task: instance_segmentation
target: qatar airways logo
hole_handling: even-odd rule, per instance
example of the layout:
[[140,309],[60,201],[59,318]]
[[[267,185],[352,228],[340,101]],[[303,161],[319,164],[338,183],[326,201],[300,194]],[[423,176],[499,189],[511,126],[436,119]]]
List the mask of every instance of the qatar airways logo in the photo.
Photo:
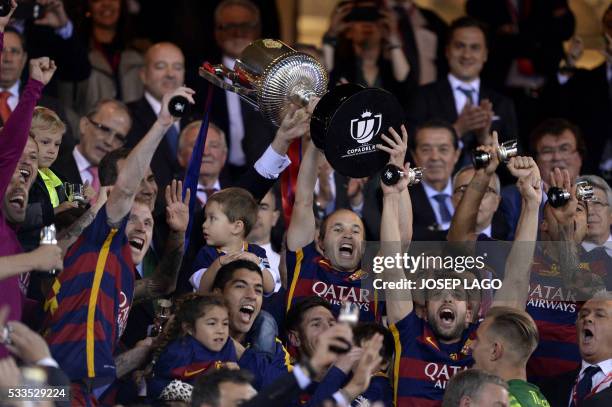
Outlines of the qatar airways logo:
[[424,371],[425,375],[434,383],[434,388],[445,389],[448,382],[453,376],[462,371],[468,369],[468,367],[454,366],[443,364],[438,364],[433,362],[426,365]]
[[117,320],[118,324],[118,337],[121,337],[126,327],[129,314],[130,306],[128,302],[127,297],[122,290],[119,295],[120,300],[119,304],[119,308]]
[[338,286],[332,284],[328,284],[322,281],[317,281],[312,286],[312,291],[320,297],[324,298],[333,305],[342,305],[342,302],[349,301],[358,305],[361,311],[370,311],[370,292],[369,290],[356,287]]
[[560,287],[541,284],[531,284],[527,306],[565,312],[574,313],[576,312],[576,304],[575,293],[571,290]]

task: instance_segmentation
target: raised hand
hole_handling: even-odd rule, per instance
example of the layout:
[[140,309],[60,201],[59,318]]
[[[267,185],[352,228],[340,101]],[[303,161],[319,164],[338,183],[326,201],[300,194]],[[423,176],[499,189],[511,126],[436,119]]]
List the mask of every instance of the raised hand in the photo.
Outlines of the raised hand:
[[538,178],[540,176],[539,169],[536,164],[532,157],[524,156],[516,156],[511,158],[507,164],[507,168],[514,177],[519,178],[528,176],[531,173],[537,173]]
[[45,85],[49,83],[55,72],[57,68],[54,61],[47,57],[40,57],[42,58],[31,59],[29,67],[30,71],[30,78],[39,81]]
[[455,130],[456,128],[459,137],[462,137],[466,133],[472,131],[477,131],[481,133],[490,127],[492,116],[490,112],[479,106],[474,106],[469,101],[464,106],[462,110],[454,124]]
[[182,193],[182,181],[173,180],[171,184],[166,187],[165,196],[167,204],[166,209],[166,219],[169,226],[174,232],[184,233],[187,229],[189,218],[189,209],[188,205],[190,198],[190,190],[187,189],[184,199],[181,199]]
[[32,257],[35,262],[35,270],[40,271],[61,270],[63,269],[63,253],[61,248],[57,245],[49,245],[45,244],[40,246],[31,252]]
[[4,32],[5,27],[7,26],[14,12],[17,7],[17,1],[15,0],[11,0],[11,9],[9,13],[5,16],[4,17],[0,17],[0,32]]
[[310,130],[310,119],[311,115],[307,107],[299,108],[296,105],[290,104],[288,110],[281,124],[271,145],[276,152],[282,155],[286,154],[291,143],[296,139],[308,134]]
[[353,3],[347,2],[335,8],[331,15],[329,28],[327,32],[329,36],[335,37],[347,29],[349,25],[345,20],[347,16],[353,8]]
[[404,174],[395,185],[388,186],[381,182],[381,187],[384,194],[397,192],[397,193],[401,192],[407,188],[408,182],[407,171],[409,170],[410,164],[408,163],[404,164],[408,142],[408,135],[404,125],[401,126],[402,138],[394,129],[390,128],[389,132],[392,138],[387,136],[384,133],[381,137],[389,146],[378,144],[375,146],[380,150],[389,153],[389,163],[403,169]]
[[56,29],[62,28],[67,24],[69,20],[65,10],[64,5],[62,0],[37,0],[37,3],[45,7],[44,15],[40,18],[34,21],[34,24],[39,25],[47,26]]
[[554,217],[559,224],[566,225],[574,221],[574,218],[577,210],[578,202],[576,195],[576,185],[572,183],[569,172],[569,170],[556,168],[550,174],[551,186],[560,188],[570,192],[570,200],[564,205],[558,208],[551,207],[551,211]]
[[485,173],[488,175],[492,175],[496,170],[500,163],[497,151],[499,146],[498,135],[496,131],[494,131],[491,136],[491,145],[483,145],[476,148],[477,151],[483,151],[489,153],[491,158],[488,164],[484,169]]
[[535,172],[531,172],[526,175],[519,178],[516,185],[523,199],[537,207],[541,204],[542,198],[542,190],[541,185],[542,181],[539,175],[539,171]]
[[161,106],[161,111],[158,117],[158,122],[164,126],[168,126],[175,122],[181,118],[174,117],[169,113],[168,106],[170,99],[175,96],[182,96],[186,98],[191,104],[195,104],[195,100],[193,98],[195,91],[187,87],[182,86],[177,89],[173,92],[164,95],[162,101]]

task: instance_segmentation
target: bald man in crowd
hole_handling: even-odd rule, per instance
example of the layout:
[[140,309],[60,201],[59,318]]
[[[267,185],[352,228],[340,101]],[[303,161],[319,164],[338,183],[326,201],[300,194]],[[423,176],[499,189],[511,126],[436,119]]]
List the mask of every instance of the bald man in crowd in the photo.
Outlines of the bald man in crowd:
[[[128,105],[133,121],[133,125],[128,135],[127,147],[134,147],[148,130],[158,117],[161,107],[161,99],[164,94],[172,92],[185,83],[185,58],[180,48],[169,42],[160,42],[151,46],[145,54],[145,63],[140,73],[140,78],[144,85],[145,92],[142,98]],[[158,185],[165,186],[172,181],[173,175],[180,172],[180,167],[176,159],[177,155],[179,136],[182,129],[191,121],[192,117],[184,117],[170,127],[156,151],[152,160],[151,167]]]

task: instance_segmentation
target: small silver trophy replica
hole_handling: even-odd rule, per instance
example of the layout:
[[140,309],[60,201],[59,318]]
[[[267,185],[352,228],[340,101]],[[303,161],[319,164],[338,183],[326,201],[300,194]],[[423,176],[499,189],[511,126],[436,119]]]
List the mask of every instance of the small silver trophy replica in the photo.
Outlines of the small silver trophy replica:
[[[41,231],[41,236],[40,245],[57,245],[56,232],[55,224],[51,224],[51,225],[43,227]],[[57,270],[53,269],[47,272],[52,275],[57,275]]]
[[81,184],[74,184],[65,182],[64,185],[66,192],[67,197],[69,202],[77,202],[81,206],[86,205],[86,200],[84,192],[84,186]]
[[392,164],[388,164],[383,170],[381,175],[381,179],[384,184],[389,186],[394,185],[398,182],[401,177],[408,176],[408,185],[410,186],[418,184],[422,180],[423,176],[423,169],[420,167],[409,168],[407,174],[399,167]]
[[149,336],[154,337],[159,336],[162,332],[164,326],[166,322],[170,317],[172,312],[172,302],[167,299],[159,299],[157,302],[157,310],[155,316],[153,325],[151,328]]
[[[557,208],[564,206],[570,200],[571,196],[570,192],[564,189],[557,187],[550,187],[547,193],[548,199],[552,207]],[[594,195],[593,186],[586,181],[580,181],[576,183],[576,198],[580,201],[584,202],[591,201]]]
[[[510,140],[505,142],[498,146],[497,153],[500,162],[506,162],[512,157],[516,156],[518,153],[517,140]],[[476,169],[484,168],[488,165],[492,158],[489,152],[482,151],[475,151],[472,158],[473,164]]]

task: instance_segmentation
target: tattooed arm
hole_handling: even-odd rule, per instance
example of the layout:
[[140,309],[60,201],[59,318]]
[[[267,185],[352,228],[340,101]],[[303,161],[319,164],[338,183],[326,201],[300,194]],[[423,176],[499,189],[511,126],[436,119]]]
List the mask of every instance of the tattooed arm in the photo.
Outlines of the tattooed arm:
[[94,220],[98,212],[106,202],[108,196],[107,192],[109,187],[105,186],[100,188],[100,191],[96,203],[92,206],[68,227],[60,232],[57,237],[58,243],[64,254],[65,254],[67,250],[78,238],[82,233]]
[[187,204],[190,198],[190,192],[188,189],[183,201],[181,198],[182,190],[182,182],[174,180],[171,185],[168,185],[165,192],[167,205],[166,210],[166,219],[171,230],[166,243],[165,252],[162,261],[159,263],[152,276],[136,281],[135,288],[134,301],[140,301],[150,299],[169,294],[175,290],[184,252],[184,238],[189,219],[189,209]]
[[134,348],[119,355],[115,358],[116,374],[118,378],[120,378],[130,372],[145,364],[152,349],[152,342],[151,338],[146,338],[138,342]]

